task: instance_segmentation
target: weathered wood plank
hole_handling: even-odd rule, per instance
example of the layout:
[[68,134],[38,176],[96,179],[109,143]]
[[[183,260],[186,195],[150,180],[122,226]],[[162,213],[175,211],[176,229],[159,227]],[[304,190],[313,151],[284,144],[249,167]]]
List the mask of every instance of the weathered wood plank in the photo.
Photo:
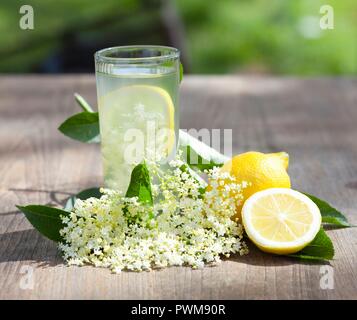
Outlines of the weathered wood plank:
[[[334,271],[334,290],[320,289],[320,266],[300,263],[283,257],[274,257],[260,252],[250,245],[251,252],[248,256],[229,259],[219,266],[197,270],[186,268],[175,268],[141,273],[125,272],[115,276],[107,270],[88,267],[65,267],[54,244],[40,236],[16,209],[14,204],[40,203],[61,204],[68,194],[101,183],[101,170],[98,146],[76,143],[57,133],[56,127],[68,116],[78,110],[73,101],[73,92],[79,92],[95,105],[95,85],[93,76],[2,76],[0,83],[0,298],[63,299],[77,298],[82,299],[237,299],[294,299],[357,298],[357,228],[329,231],[336,248],[336,258],[331,264]],[[352,223],[357,224],[357,125],[357,79],[319,79],[220,77],[187,77],[183,81],[181,105],[181,128],[233,128],[234,153],[250,150],[270,151],[285,150],[291,155],[290,172],[294,187],[327,199],[346,214]],[[34,289],[24,289],[21,286],[26,266],[33,268]]]

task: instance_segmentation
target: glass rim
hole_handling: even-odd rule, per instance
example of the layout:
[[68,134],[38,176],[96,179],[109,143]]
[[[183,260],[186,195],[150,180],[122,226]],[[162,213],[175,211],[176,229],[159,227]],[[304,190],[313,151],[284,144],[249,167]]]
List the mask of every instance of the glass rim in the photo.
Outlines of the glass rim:
[[[119,64],[144,63],[161,62],[169,60],[174,60],[180,57],[180,51],[176,48],[168,46],[154,45],[128,45],[126,46],[118,46],[110,47],[99,50],[95,52],[94,56],[96,62]],[[152,50],[156,50],[160,52],[166,51],[168,52],[162,55],[157,55],[145,57],[110,57],[105,54],[121,51],[123,52],[128,51],[134,51],[135,49],[140,50],[145,50],[143,49]]]

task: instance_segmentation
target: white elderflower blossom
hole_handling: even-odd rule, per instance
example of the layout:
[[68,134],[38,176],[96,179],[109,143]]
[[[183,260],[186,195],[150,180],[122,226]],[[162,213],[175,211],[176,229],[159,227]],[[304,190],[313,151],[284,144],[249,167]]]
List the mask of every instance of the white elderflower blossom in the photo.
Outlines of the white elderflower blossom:
[[154,201],[153,209],[139,202],[137,198],[126,198],[117,190],[101,189],[102,195],[100,199],[92,198],[85,200],[77,200],[69,217],[63,217],[62,221],[65,226],[60,232],[65,241],[59,245],[68,264],[75,265],[91,264],[100,267],[106,267],[117,273],[124,269],[138,271],[148,270],[170,266],[188,265],[194,268],[201,268],[208,263],[220,263],[220,256],[228,256],[233,253],[246,254],[248,249],[243,241],[243,227],[231,219],[235,214],[235,203],[242,200],[242,191],[247,183],[238,184],[228,173],[221,173],[217,167],[206,171],[211,186],[202,195],[200,182],[181,168],[184,164],[179,158],[169,162],[170,169],[163,171],[155,164],[150,163],[151,178]]

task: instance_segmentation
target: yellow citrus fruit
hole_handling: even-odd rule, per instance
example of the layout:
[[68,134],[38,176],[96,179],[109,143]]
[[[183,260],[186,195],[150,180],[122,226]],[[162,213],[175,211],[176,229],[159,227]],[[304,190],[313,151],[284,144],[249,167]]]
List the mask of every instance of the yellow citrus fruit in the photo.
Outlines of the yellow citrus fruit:
[[246,200],[242,210],[242,219],[243,225],[248,236],[261,250],[272,253],[279,254],[291,254],[299,251],[307,245],[313,240],[320,229],[321,223],[321,216],[320,211],[316,204],[309,198],[300,192],[291,189],[283,188],[271,188],[256,193]]
[[270,188],[291,188],[290,178],[286,170],[287,170],[289,159],[289,155],[285,152],[263,154],[265,153],[251,151],[233,157],[232,159],[225,163],[221,170],[225,172],[228,172],[235,177],[238,183],[245,181],[249,183],[248,187],[243,190],[243,201],[237,204],[237,213],[234,219],[241,219],[241,210],[245,200],[247,199],[256,192]]

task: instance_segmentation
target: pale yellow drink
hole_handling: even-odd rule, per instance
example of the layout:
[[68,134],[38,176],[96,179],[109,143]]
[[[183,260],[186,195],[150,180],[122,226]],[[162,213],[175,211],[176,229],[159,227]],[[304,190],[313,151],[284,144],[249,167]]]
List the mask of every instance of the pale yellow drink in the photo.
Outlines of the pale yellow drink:
[[144,159],[161,161],[162,165],[175,154],[178,130],[179,126],[178,119],[178,102],[177,91],[179,80],[178,69],[175,64],[161,65],[148,68],[145,63],[145,67],[122,67],[112,68],[110,74],[97,69],[96,77],[97,81],[98,107],[100,124],[102,160],[104,175],[104,183],[106,187],[126,192],[133,167]]

